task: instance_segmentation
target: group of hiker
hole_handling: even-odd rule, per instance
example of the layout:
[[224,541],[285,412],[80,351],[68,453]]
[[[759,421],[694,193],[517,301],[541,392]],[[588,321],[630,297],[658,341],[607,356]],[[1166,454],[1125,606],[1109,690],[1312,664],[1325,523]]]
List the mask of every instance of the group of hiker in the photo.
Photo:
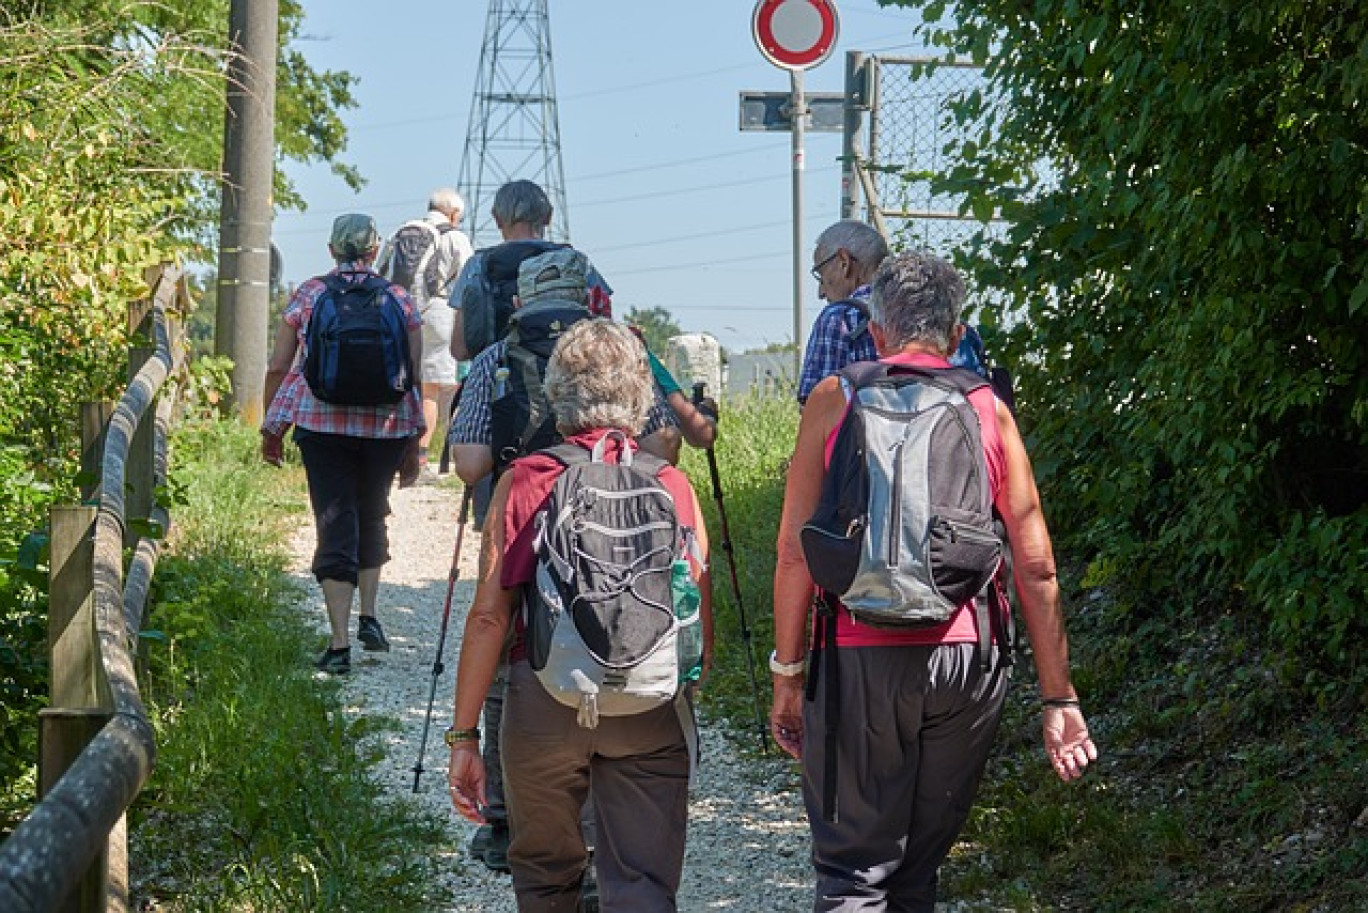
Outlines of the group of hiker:
[[[448,413],[450,458],[481,532],[478,580],[461,641],[449,746],[448,786],[455,811],[481,826],[472,849],[492,868],[510,871],[519,911],[673,911],[683,871],[690,785],[698,763],[694,694],[706,681],[714,639],[707,531],[690,481],[676,466],[681,443],[710,450],[717,435],[718,406],[696,389],[691,398],[633,329],[611,320],[611,288],[580,250],[545,240],[552,204],[536,183],[518,180],[499,188],[491,210],[504,242],[475,252],[458,226],[465,205],[450,187],[433,192],[423,224],[406,223],[384,245],[369,215],[340,215],[328,243],[337,268],[300,286],[287,305],[268,366],[262,457],[279,465],[290,427],[303,462],[318,533],[312,568],[323,592],[332,636],[316,666],[334,675],[350,672],[350,611],[358,603],[356,638],[366,650],[389,650],[376,610],[391,488],[434,474],[425,464],[432,431]],[[934,910],[938,870],[967,818],[1000,719],[1013,660],[1013,587],[1039,680],[1044,748],[1058,776],[1072,781],[1097,757],[1069,672],[1068,649],[1049,534],[1007,389],[989,372],[979,337],[961,321],[966,286],[950,263],[919,250],[892,254],[878,231],[843,219],[818,236],[811,270],[826,305],[814,325],[797,391],[802,408],[777,537],[770,735],[800,763],[816,873],[815,910]],[[458,387],[456,364],[470,365]]]

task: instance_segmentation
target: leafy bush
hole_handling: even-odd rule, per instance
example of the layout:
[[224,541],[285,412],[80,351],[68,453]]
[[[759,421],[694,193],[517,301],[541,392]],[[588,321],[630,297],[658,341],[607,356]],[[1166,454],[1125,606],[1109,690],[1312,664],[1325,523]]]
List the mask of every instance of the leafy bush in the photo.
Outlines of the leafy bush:
[[[966,210],[1001,213],[1010,225],[1005,238],[961,253],[980,288],[997,293],[1025,318],[1006,330],[1005,343],[1019,375],[1023,416],[1055,523],[1130,604],[1179,619],[1232,605],[1262,614],[1286,652],[1309,665],[1361,671],[1362,656],[1346,647],[1368,633],[1357,595],[1368,586],[1368,363],[1367,149],[1360,140],[1367,127],[1368,22],[1337,2],[1269,0],[1238,4],[1014,3],[1003,0],[967,0],[935,41],[985,65],[994,90],[964,100],[957,113],[968,122],[982,114],[996,92],[1007,104],[957,148],[939,189],[967,194]],[[908,2],[936,23],[948,6]]]

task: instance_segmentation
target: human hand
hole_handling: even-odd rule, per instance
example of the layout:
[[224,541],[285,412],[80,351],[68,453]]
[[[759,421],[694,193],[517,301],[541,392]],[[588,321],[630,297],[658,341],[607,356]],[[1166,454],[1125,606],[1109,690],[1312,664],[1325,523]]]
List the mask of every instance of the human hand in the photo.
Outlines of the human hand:
[[802,753],[803,721],[802,713],[804,681],[802,676],[784,676],[774,675],[773,680],[773,701],[770,716],[771,733],[777,745],[786,753],[796,759],[801,759]]
[[459,742],[451,748],[448,775],[449,794],[454,810],[465,818],[477,824],[487,823],[481,810],[487,805],[485,788],[486,784],[486,772],[477,741],[469,742]]
[[1060,779],[1066,782],[1080,778],[1089,763],[1097,759],[1098,752],[1089,735],[1087,725],[1080,708],[1073,706],[1047,706],[1043,708],[1042,732],[1045,749],[1053,767]]
[[263,461],[270,465],[277,467],[281,466],[283,462],[283,434],[275,433],[262,429],[261,436],[260,454]]

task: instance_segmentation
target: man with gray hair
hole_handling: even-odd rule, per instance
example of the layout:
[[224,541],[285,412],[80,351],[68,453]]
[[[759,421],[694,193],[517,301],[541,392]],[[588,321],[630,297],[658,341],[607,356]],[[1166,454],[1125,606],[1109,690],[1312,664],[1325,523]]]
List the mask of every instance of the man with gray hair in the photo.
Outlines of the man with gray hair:
[[430,480],[433,476],[427,467],[429,443],[440,419],[449,414],[458,379],[456,361],[450,353],[455,314],[448,305],[450,290],[473,251],[469,237],[457,228],[464,214],[465,201],[453,187],[440,187],[430,194],[425,217],[404,223],[386,245],[377,263],[379,273],[409,291],[423,319],[422,340],[422,399],[426,430],[419,441],[421,478]]
[[887,243],[877,230],[865,223],[854,219],[843,219],[831,225],[820,234],[814,247],[812,276],[818,283],[818,296],[828,302],[815,321],[810,334],[797,389],[799,404],[805,403],[813,388],[823,379],[851,363],[874,360],[877,356],[868,327],[869,280],[889,252]]
[[[553,211],[550,199],[539,185],[529,180],[514,180],[503,185],[496,193],[490,212],[503,239],[502,243],[477,251],[463,270],[450,300],[450,306],[456,310],[455,327],[452,334],[451,353],[460,361],[470,360],[504,336],[513,308],[512,300],[517,291],[518,270],[523,261],[552,249],[568,247],[545,239]],[[587,307],[592,316],[611,316],[611,289],[601,275],[590,264],[587,275]]]

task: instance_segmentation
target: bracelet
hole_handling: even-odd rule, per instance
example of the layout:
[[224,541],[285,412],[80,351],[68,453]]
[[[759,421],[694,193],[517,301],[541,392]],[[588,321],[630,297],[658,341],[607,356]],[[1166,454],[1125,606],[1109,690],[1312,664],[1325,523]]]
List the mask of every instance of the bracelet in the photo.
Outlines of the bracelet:
[[479,728],[457,729],[451,726],[445,730],[444,737],[445,743],[450,747],[455,747],[457,743],[464,742],[479,742],[481,737]]
[[1079,707],[1081,702],[1076,698],[1051,698],[1047,699],[1042,699],[1041,704],[1043,708],[1056,708]]
[[804,673],[806,666],[805,660],[801,659],[788,663],[781,662],[778,658],[777,650],[773,650],[769,659],[770,670],[775,674],[787,677],[794,677]]

